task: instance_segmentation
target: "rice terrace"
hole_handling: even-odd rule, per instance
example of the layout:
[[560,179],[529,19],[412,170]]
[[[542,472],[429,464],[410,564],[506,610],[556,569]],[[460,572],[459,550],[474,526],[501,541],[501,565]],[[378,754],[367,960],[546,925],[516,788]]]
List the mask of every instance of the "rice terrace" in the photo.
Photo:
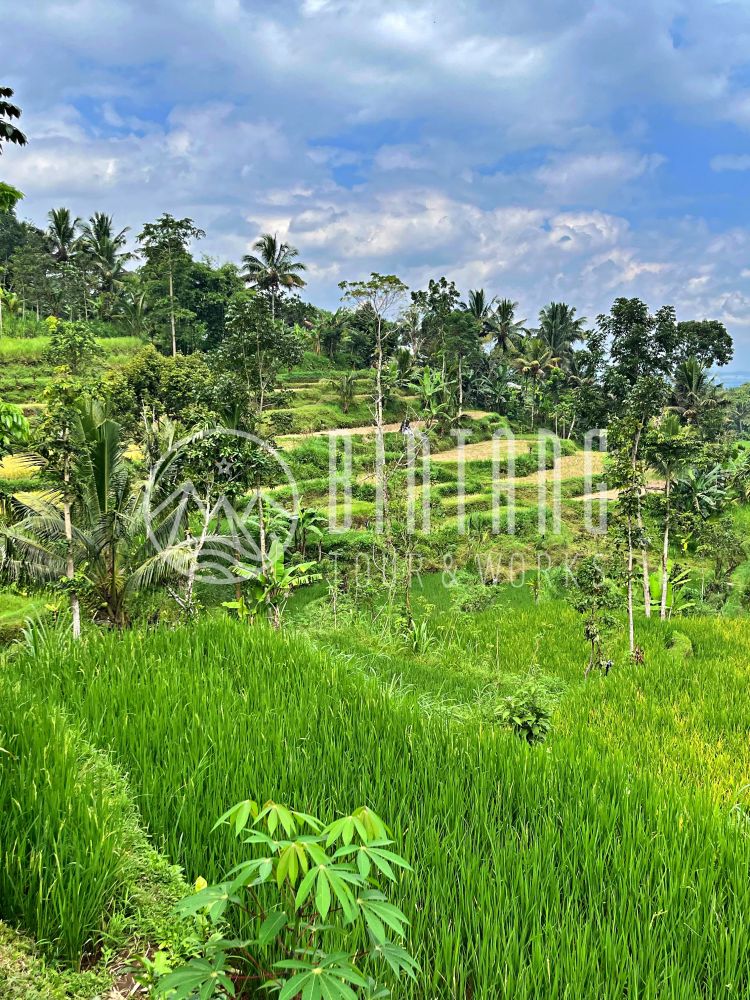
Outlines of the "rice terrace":
[[750,374],[750,210],[741,182],[750,166],[745,107],[750,15],[736,2],[668,6],[465,4],[296,0],[277,10],[254,3],[40,3],[3,14],[6,57],[0,85],[0,1000],[247,1000],[710,1000],[750,997]]

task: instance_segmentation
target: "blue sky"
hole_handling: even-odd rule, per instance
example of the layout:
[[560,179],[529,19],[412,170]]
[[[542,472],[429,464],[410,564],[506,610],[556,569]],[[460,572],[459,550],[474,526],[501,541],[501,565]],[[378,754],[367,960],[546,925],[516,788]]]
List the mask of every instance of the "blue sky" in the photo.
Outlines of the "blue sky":
[[196,250],[237,261],[260,231],[273,230],[297,245],[309,268],[309,298],[328,307],[338,304],[337,282],[377,270],[397,273],[414,288],[443,273],[464,289],[475,287],[519,300],[521,315],[532,319],[549,299],[565,299],[592,319],[619,295],[639,295],[653,307],[673,302],[680,318],[720,317],[736,339],[735,368],[750,369],[750,9],[746,0],[611,0],[545,0],[394,2],[387,0],[282,0],[273,4],[231,0],[33,0],[4,12],[3,82],[15,87],[30,144],[2,155],[0,175],[26,192],[21,213],[41,224],[50,207],[66,204],[81,216],[104,209],[135,230],[164,211],[192,216],[208,235]]

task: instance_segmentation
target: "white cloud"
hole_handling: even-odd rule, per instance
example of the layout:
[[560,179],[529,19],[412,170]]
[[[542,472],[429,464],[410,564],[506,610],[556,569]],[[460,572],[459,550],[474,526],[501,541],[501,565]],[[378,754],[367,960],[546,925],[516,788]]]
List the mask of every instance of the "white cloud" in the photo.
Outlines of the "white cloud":
[[564,154],[553,156],[535,172],[535,176],[555,196],[565,201],[586,197],[619,187],[655,171],[666,159],[658,153],[642,154],[632,151],[611,150],[602,152]]
[[[742,86],[750,48],[750,15],[743,0],[632,0],[628,5],[596,0],[506,0],[501,7],[481,0],[293,0],[265,6],[251,0],[164,0],[160,3],[41,0],[9,9],[4,22],[5,75],[18,94],[31,144],[2,155],[2,175],[27,193],[22,211],[41,224],[50,206],[68,203],[77,215],[105,208],[134,229],[164,211],[193,216],[208,234],[200,249],[236,260],[264,227],[295,241],[309,264],[310,296],[335,305],[337,280],[377,269],[398,272],[415,285],[444,272],[465,288],[480,285],[518,299],[530,317],[550,298],[568,298],[590,317],[606,307],[615,294],[641,295],[655,305],[673,300],[682,314],[730,316],[749,343],[750,233],[745,223],[705,221],[702,191],[672,192],[670,170],[648,114],[655,102],[687,131],[694,125],[750,128],[750,91]],[[750,169],[750,155],[715,153],[713,171]],[[681,151],[663,143],[676,164]],[[720,149],[738,145],[723,138]]]
[[715,156],[710,160],[711,169],[718,172],[725,171],[743,171],[750,170],[750,155],[745,154],[741,155],[724,154]]

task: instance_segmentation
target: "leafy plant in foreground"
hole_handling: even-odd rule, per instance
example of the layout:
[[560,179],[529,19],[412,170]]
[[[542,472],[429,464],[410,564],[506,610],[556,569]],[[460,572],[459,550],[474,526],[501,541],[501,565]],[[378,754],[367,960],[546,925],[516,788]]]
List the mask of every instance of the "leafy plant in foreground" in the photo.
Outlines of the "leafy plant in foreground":
[[[223,814],[213,828],[228,824],[236,836],[251,848],[252,856],[232,869],[222,883],[209,886],[199,879],[197,891],[178,904],[178,913],[207,922],[213,930],[202,952],[181,967],[157,979],[156,994],[178,1000],[241,995],[247,987],[277,990],[280,1000],[351,1000],[391,996],[381,977],[415,976],[418,966],[398,941],[404,939],[408,922],[403,912],[389,901],[382,887],[398,880],[397,869],[412,870],[405,860],[390,849],[392,844],[382,819],[364,806],[326,826],[316,818],[268,800],[261,808],[254,800],[243,800]],[[234,909],[241,910],[254,930],[248,941],[226,937],[228,912]]]

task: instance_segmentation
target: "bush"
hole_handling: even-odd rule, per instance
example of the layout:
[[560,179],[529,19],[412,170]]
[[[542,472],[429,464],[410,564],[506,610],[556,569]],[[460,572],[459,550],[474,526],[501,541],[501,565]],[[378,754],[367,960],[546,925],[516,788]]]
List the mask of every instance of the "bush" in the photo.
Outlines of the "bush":
[[551,727],[552,705],[549,691],[538,679],[532,678],[527,681],[513,694],[506,696],[499,705],[496,716],[499,721],[513,730],[515,734],[531,745],[543,742],[547,736]]

